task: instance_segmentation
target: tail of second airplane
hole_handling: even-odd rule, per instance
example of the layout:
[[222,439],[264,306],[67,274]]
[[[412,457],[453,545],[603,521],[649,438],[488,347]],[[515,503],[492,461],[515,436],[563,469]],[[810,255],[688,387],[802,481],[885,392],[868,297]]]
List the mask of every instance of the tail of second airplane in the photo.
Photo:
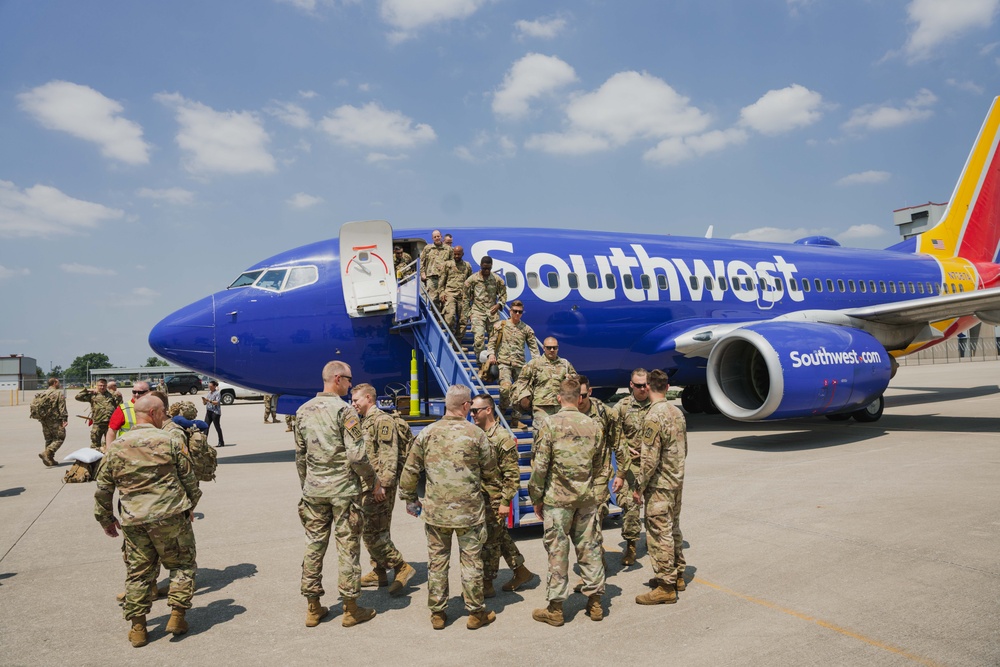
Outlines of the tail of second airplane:
[[916,251],[943,259],[959,257],[974,263],[997,263],[1000,250],[1000,154],[997,149],[1000,136],[1000,97],[995,98],[942,218],[936,226],[920,234],[917,240]]

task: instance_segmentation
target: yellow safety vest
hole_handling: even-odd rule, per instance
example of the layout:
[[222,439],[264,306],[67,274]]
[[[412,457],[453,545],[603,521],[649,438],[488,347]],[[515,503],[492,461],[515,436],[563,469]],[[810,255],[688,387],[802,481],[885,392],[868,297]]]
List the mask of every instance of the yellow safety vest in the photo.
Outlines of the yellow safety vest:
[[120,405],[124,418],[124,422],[118,431],[119,435],[130,430],[135,426],[136,420],[134,406],[129,400]]

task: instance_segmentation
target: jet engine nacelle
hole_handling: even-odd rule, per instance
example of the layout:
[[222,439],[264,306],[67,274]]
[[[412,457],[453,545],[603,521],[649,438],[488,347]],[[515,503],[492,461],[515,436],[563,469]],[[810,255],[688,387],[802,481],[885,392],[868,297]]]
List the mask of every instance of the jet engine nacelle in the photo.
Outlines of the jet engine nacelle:
[[868,333],[849,327],[801,322],[765,322],[744,327],[728,333],[717,342],[708,358],[707,381],[712,399],[719,410],[732,419],[744,421],[773,420],[843,412],[864,407],[881,395],[888,385],[891,375],[891,357],[880,343]]

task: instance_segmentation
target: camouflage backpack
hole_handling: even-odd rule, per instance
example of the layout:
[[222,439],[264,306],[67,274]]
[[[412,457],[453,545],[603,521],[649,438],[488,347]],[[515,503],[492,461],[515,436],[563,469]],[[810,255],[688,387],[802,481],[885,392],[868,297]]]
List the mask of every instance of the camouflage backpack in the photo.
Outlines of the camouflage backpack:
[[64,483],[84,483],[92,481],[99,463],[90,464],[78,461],[74,461],[73,465],[65,474],[63,479]]
[[188,449],[191,459],[193,471],[199,481],[214,481],[217,467],[217,452],[208,444],[207,435],[196,428],[192,428],[188,432],[189,437],[188,444]]
[[395,423],[397,434],[398,450],[399,454],[397,464],[397,484],[402,473],[404,465],[410,449],[415,438],[409,424],[400,416],[398,412],[393,412],[391,415]]
[[46,390],[37,394],[32,400],[30,404],[30,418],[42,421],[57,417],[57,406],[56,393],[51,391]]

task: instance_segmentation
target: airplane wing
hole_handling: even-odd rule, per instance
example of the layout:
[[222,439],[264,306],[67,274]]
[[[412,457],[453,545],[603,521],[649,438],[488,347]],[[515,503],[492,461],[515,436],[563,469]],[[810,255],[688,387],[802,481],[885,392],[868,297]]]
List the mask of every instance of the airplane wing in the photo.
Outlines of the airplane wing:
[[870,333],[889,350],[905,349],[911,343],[927,341],[942,337],[942,333],[931,326],[934,322],[972,315],[989,324],[1000,324],[1000,287],[964,293],[947,294],[850,309],[834,310],[805,310],[793,312],[768,320],[758,320],[735,323],[729,322],[697,326],[677,336],[674,340],[675,348],[688,357],[708,357],[716,343],[724,336],[734,330],[764,321],[800,321],[853,327]]

